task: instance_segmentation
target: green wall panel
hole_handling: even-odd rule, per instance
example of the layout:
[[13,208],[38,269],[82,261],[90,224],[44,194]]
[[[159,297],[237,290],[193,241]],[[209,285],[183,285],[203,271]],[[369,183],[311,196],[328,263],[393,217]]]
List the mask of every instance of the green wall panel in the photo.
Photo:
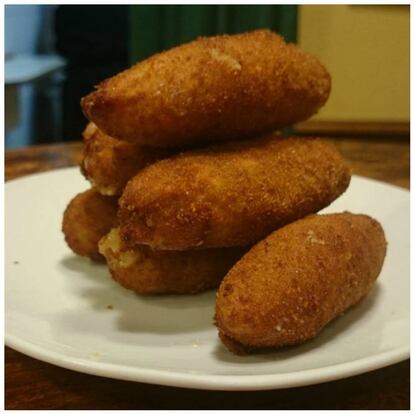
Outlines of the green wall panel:
[[297,20],[297,6],[288,5],[284,6],[266,5],[259,6],[247,5],[234,6],[230,5],[135,5],[130,7],[130,51],[131,63],[144,59],[152,54],[195,39],[200,36],[209,36],[222,33],[238,33],[259,28],[268,28],[283,35],[288,42],[296,42]]

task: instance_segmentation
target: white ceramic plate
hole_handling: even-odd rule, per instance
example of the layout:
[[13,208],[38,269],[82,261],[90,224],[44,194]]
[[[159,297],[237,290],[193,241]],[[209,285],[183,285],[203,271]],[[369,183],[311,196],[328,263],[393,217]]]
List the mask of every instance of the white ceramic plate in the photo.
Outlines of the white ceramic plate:
[[87,373],[121,379],[191,388],[226,390],[252,390],[293,387],[332,380],[354,375],[395,363],[409,357],[409,191],[355,176],[347,192],[327,210],[370,214],[383,224],[389,244],[385,264],[375,289],[365,301],[328,326],[315,340],[288,350],[253,356],[238,357],[228,352],[219,341],[212,321],[214,309],[214,292],[191,296],[141,297],[121,287],[111,280],[106,267],[73,255],[65,244],[60,229],[63,210],[73,195],[89,187],[76,167],[29,176],[6,183],[6,216],[5,254],[6,288],[5,337],[7,345],[27,355],[60,366]]

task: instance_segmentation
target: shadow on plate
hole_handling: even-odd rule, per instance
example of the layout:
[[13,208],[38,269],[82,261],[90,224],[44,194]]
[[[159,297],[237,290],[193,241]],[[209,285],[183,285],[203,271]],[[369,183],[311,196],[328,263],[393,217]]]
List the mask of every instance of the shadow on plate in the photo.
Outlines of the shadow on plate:
[[[74,256],[67,256],[61,262],[61,266],[71,273],[64,273],[71,280],[69,290],[86,301],[94,312],[90,319],[96,318],[96,311],[108,313],[115,316],[114,320],[116,331],[130,333],[173,334],[185,332],[197,332],[213,329],[213,322],[215,291],[211,291],[194,295],[139,295],[122,287],[112,279],[107,268],[104,264],[95,263],[87,259]],[[81,330],[81,322],[78,314],[65,315],[65,324],[74,324]],[[83,329],[88,330],[93,329],[86,320]]]
[[[217,343],[214,353],[214,357],[222,362],[239,364],[247,363],[245,364],[285,360],[311,351],[317,348],[320,349],[331,342],[335,338],[339,337],[343,334],[353,325],[358,323],[372,308],[381,295],[381,287],[377,282],[367,297],[357,305],[348,310],[345,314],[332,321],[314,338],[304,343],[279,349],[280,350],[270,349],[264,349],[248,355],[240,356],[233,354],[225,347],[221,341]],[[380,330],[372,332],[370,330],[370,335],[380,335]]]

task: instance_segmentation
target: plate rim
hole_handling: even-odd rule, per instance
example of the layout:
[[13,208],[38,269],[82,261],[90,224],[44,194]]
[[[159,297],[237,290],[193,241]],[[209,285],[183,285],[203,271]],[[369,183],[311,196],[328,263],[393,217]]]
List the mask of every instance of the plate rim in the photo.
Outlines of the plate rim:
[[385,351],[378,354],[324,367],[278,374],[236,375],[225,375],[197,373],[173,372],[148,368],[120,366],[119,364],[103,362],[69,356],[63,357],[59,352],[46,350],[40,346],[6,333],[5,338],[5,344],[11,348],[26,355],[47,363],[82,373],[115,379],[159,385],[193,389],[231,391],[249,391],[279,389],[299,387],[333,381],[354,376],[392,365],[410,358],[410,346],[408,345]]

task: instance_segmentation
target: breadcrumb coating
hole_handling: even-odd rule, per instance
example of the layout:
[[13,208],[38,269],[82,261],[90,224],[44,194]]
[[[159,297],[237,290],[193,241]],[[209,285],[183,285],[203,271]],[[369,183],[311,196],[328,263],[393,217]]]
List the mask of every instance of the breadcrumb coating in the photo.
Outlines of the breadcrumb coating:
[[198,293],[218,286],[223,277],[235,262],[246,252],[248,248],[232,248],[197,250],[182,252],[178,251],[157,251],[144,246],[136,246],[132,249],[126,246],[120,238],[118,229],[114,228],[99,243],[99,251],[106,258],[108,266],[114,279],[126,288],[141,294],[169,293],[186,294]]
[[207,248],[251,245],[268,235],[272,231],[292,221],[318,211],[328,205],[344,192],[350,182],[350,172],[343,159],[333,146],[318,139],[310,138],[282,137],[276,134],[269,134],[261,138],[221,144],[194,151],[188,151],[149,166],[129,181],[120,200],[119,220],[122,239],[129,245],[144,244],[158,250],[184,250],[198,247]]
[[153,56],[99,84],[94,91],[82,99],[81,104],[85,115],[101,129],[111,136],[139,144],[152,146],[171,147],[244,138],[288,126],[308,118],[317,112],[327,101],[331,86],[330,74],[317,59],[293,44],[286,44],[281,36],[267,30],[258,30],[242,34],[202,38]]
[[173,150],[145,147],[118,140],[111,137],[99,130],[95,124],[89,123],[83,133],[84,140],[83,159],[81,166],[81,171],[95,189],[103,195],[112,196],[121,194],[128,180],[133,177],[136,173],[147,165],[173,154]]
[[216,306],[216,323],[221,338],[226,346],[235,353],[243,353],[259,348],[279,347],[303,342],[317,335],[326,324],[340,315],[367,295],[381,271],[386,252],[386,241],[382,226],[370,216],[342,213],[326,215],[313,215],[290,224],[276,231],[252,248],[228,273],[221,284],[218,292]]
[[117,197],[110,197],[104,196],[92,189],[86,191],[75,196],[67,206],[63,216],[62,230],[65,236],[66,243],[77,255],[86,256],[97,261],[102,261],[103,257],[99,254],[98,247],[98,241],[116,224],[117,201]]

